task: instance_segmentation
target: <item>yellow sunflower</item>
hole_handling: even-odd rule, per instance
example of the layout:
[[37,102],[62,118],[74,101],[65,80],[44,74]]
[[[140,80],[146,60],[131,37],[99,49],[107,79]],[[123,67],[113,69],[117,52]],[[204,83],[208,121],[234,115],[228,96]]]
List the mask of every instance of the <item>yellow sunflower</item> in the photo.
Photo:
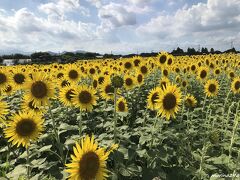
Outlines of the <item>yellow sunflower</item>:
[[22,111],[26,111],[27,112],[32,111],[34,114],[39,115],[43,115],[43,114],[46,110],[47,109],[41,106],[39,107],[33,105],[33,100],[29,100],[28,97],[29,96],[24,95],[22,105],[21,103],[21,107]]
[[240,77],[235,77],[232,82],[231,85],[231,89],[234,94],[239,94],[240,92]]
[[49,98],[53,97],[54,95],[54,89],[53,85],[48,77],[41,73],[36,73],[32,75],[32,80],[28,80],[26,84],[25,88],[27,92],[26,94],[27,98],[31,101],[33,101],[33,105],[38,107],[48,105],[49,103]]
[[109,100],[114,98],[114,88],[111,83],[111,81],[108,77],[107,79],[105,79],[103,83],[100,87],[101,95],[102,98],[106,100]]
[[88,135],[83,139],[82,137],[80,145],[77,141],[75,147],[73,147],[74,155],[71,155],[71,163],[67,164],[66,163],[67,168],[66,171],[70,174],[68,178],[71,180],[92,180],[94,179],[99,180],[103,180],[107,178],[108,176],[107,172],[108,174],[107,166],[106,162],[111,152],[118,148],[118,145],[116,144],[113,145],[107,150],[104,148],[99,147],[97,142],[95,142],[94,137],[95,136],[89,137]]
[[43,130],[43,124],[44,122],[42,118],[41,120],[41,116],[37,116],[32,112],[19,112],[19,114],[16,114],[12,116],[11,121],[8,122],[8,126],[4,129],[4,133],[6,138],[9,138],[8,142],[12,142],[13,145],[16,145],[16,143],[18,148],[21,145],[25,147],[27,147],[29,146],[31,141],[35,141],[40,135]]
[[147,99],[147,108],[152,110],[156,110],[156,105],[157,101],[159,98],[159,93],[161,92],[161,88],[157,87],[153,89],[149,92]]
[[97,101],[96,90],[91,87],[90,87],[83,85],[81,86],[79,86],[74,89],[74,93],[71,100],[73,103],[73,105],[80,108],[80,110],[85,111],[92,111],[93,107],[93,106],[97,104]]
[[64,77],[65,77],[71,82],[73,82],[78,83],[78,82],[80,79],[80,75],[79,70],[75,64],[68,64],[68,66],[66,66],[65,73]]
[[200,67],[198,70],[198,79],[203,81],[204,80],[207,78],[208,74],[209,71],[207,67]]
[[0,69],[0,90],[5,90],[7,87],[11,78],[11,74],[6,70],[4,69]]
[[219,88],[219,86],[218,81],[214,79],[211,79],[207,81],[204,87],[205,95],[206,93],[207,97],[212,97],[217,96]]
[[124,78],[124,85],[125,89],[126,89],[128,90],[133,89],[136,84],[136,78],[133,76],[129,75],[125,75]]
[[167,77],[163,76],[160,80],[159,84],[160,82],[160,86],[162,89],[166,88],[166,87],[170,82],[170,81]]
[[196,98],[192,95],[191,94],[187,94],[184,100],[187,107],[192,108],[196,106],[197,102]]
[[59,98],[60,102],[66,106],[70,106],[74,105],[71,103],[73,103],[72,101],[75,90],[75,87],[77,87],[72,85],[70,86],[68,85],[60,89],[59,94]]
[[116,104],[116,108],[117,112],[128,112],[128,107],[126,99],[123,97],[121,97],[117,100]]
[[158,98],[157,102],[158,115],[160,115],[163,117],[167,117],[166,118],[168,121],[172,115],[173,118],[175,118],[175,113],[177,113],[179,109],[179,106],[181,102],[181,92],[179,88],[175,85],[167,85],[167,87],[160,91],[159,96],[159,100]]
[[28,75],[27,77],[26,73],[22,72],[23,71],[19,68],[17,68],[13,70],[12,77],[12,81],[14,86],[16,90],[19,89],[23,88],[24,85],[27,81]]
[[7,103],[8,102],[6,102],[2,100],[0,102],[0,128],[2,123],[5,124],[6,115],[9,113],[9,107]]

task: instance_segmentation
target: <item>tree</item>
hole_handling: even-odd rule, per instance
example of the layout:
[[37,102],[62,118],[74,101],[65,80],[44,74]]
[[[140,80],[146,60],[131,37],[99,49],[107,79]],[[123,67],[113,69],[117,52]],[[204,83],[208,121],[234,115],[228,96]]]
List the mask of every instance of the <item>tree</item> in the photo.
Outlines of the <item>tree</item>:
[[211,48],[210,51],[211,54],[214,54],[215,52],[214,48]]

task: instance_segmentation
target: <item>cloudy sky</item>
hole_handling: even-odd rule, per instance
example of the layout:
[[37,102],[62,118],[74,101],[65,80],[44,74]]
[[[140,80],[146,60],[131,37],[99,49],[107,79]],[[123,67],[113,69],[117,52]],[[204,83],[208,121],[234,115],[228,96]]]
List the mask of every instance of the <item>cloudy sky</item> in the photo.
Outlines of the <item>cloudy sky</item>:
[[240,49],[240,0],[0,0],[0,52],[12,52],[21,51],[25,52],[44,51],[52,51],[56,52],[65,51],[83,50],[104,53],[129,53],[159,51],[164,50],[170,51],[178,46],[184,49],[189,46],[197,48],[200,46],[212,47],[216,49],[224,50],[231,47],[231,41],[237,49]]

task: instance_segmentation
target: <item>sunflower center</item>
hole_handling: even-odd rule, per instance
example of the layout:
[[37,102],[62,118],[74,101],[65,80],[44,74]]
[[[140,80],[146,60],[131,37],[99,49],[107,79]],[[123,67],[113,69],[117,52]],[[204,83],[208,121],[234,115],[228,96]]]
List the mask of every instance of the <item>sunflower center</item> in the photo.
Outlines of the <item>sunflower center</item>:
[[12,90],[12,86],[8,85],[6,89],[4,91],[6,92],[10,92]]
[[234,77],[234,73],[232,71],[230,74],[231,79],[232,78]]
[[125,105],[123,101],[121,101],[118,103],[118,107],[119,111],[124,112],[125,110]]
[[31,136],[36,129],[36,123],[31,119],[23,119],[17,123],[16,128],[16,133],[20,136],[24,137],[28,136]]
[[141,72],[144,74],[148,73],[147,72],[147,67],[146,66],[142,66],[141,68]]
[[158,99],[158,93],[156,92],[152,95],[151,100],[151,101],[154,105],[155,104],[157,99]]
[[31,89],[31,93],[32,93],[34,97],[38,98],[42,98],[46,96],[47,94],[47,87],[45,83],[41,81],[36,81],[38,82],[33,83]]
[[104,77],[99,77],[98,80],[99,84],[102,84],[104,81]]
[[196,70],[196,66],[194,65],[192,65],[191,68],[192,71],[195,71]]
[[62,73],[58,73],[57,76],[57,78],[61,78],[65,75]]
[[0,74],[0,84],[5,83],[7,79],[5,74],[1,73]]
[[127,86],[131,86],[133,83],[132,79],[131,78],[127,78],[126,80],[126,84]]
[[163,107],[165,110],[169,110],[173,109],[176,105],[177,102],[176,99],[175,95],[171,93],[169,93],[165,95],[163,99]]
[[240,81],[238,81],[234,84],[236,85],[234,86],[236,90],[240,89]]
[[72,97],[72,95],[74,95],[73,91],[74,93],[73,89],[70,89],[70,91],[69,89],[65,95],[66,99],[70,101],[71,101]]
[[98,82],[99,81],[95,80],[93,82],[93,87],[96,88],[97,88]]
[[168,76],[168,71],[167,70],[163,70],[163,72],[164,76]]
[[137,77],[138,82],[141,83],[143,79],[142,75],[140,73]]
[[80,168],[79,171],[81,179],[88,180],[90,180],[95,179],[100,167],[100,161],[98,155],[94,152],[87,152],[87,153],[83,155],[79,163]]
[[163,64],[165,63],[167,59],[166,55],[162,55],[159,60],[160,60],[160,63]]
[[84,104],[87,104],[91,102],[92,98],[92,96],[90,92],[86,91],[81,91],[79,95],[79,101]]
[[214,93],[216,90],[216,85],[214,84],[210,84],[208,90],[210,91],[208,92]]
[[217,74],[221,73],[219,72],[221,71],[217,69],[215,72]]
[[28,103],[28,107],[33,110],[39,110],[39,108],[38,107],[34,107],[33,105],[33,101],[31,101]]
[[62,87],[64,87],[68,85],[70,85],[70,84],[67,80],[63,80],[61,84]]
[[126,62],[125,64],[125,68],[128,69],[130,69],[132,65],[130,62]]
[[171,58],[169,59],[168,60],[167,64],[170,65],[172,64],[172,59]]
[[78,77],[78,72],[75,70],[71,70],[69,73],[70,80],[71,79],[77,79]]
[[139,65],[140,61],[139,59],[135,59],[134,61],[134,65],[137,66]]
[[94,74],[95,72],[95,70],[96,69],[92,68],[89,70],[90,74]]
[[189,98],[186,100],[188,105],[191,106],[193,106],[193,101]]
[[207,72],[204,70],[202,70],[200,74],[200,76],[203,80],[207,75]]
[[110,85],[108,85],[105,87],[105,91],[108,95],[110,93],[114,93],[114,87]]
[[187,84],[186,81],[183,81],[182,84],[183,87],[186,87]]
[[25,80],[25,76],[22,74],[18,73],[14,75],[14,81],[18,84],[22,84]]

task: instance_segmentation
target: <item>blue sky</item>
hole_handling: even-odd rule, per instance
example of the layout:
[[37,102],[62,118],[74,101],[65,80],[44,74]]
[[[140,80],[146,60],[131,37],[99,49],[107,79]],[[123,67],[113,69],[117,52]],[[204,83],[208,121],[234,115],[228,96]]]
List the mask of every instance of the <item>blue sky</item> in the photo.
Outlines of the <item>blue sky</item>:
[[56,52],[65,51],[83,50],[104,53],[129,53],[159,51],[170,51],[178,46],[182,48],[204,46],[222,50],[230,48],[232,40],[236,49],[240,49],[240,1],[238,0],[168,0],[0,0],[0,53],[6,53],[20,51],[26,52],[43,51],[52,51]]

